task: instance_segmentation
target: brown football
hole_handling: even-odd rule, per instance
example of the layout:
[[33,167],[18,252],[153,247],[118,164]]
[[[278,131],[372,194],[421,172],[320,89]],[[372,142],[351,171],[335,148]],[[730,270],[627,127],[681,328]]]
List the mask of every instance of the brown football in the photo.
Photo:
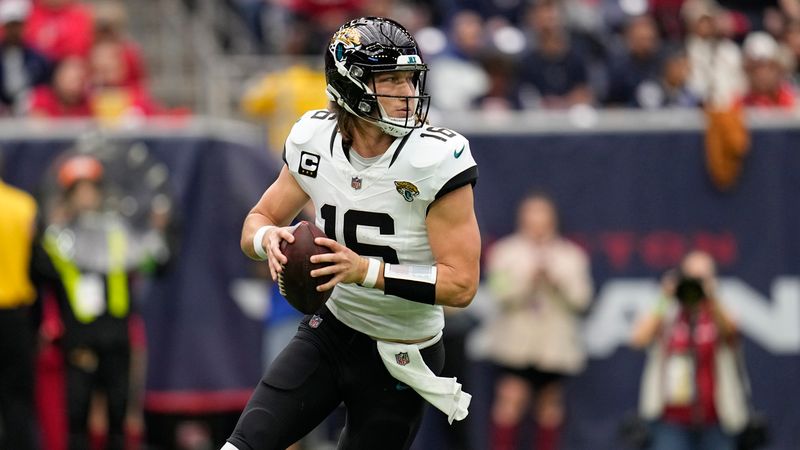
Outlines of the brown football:
[[331,263],[322,263],[314,264],[310,262],[310,256],[318,254],[330,253],[327,247],[317,245],[313,240],[317,237],[328,237],[315,225],[305,221],[300,221],[293,230],[294,242],[281,241],[280,251],[286,256],[288,260],[278,278],[280,292],[294,308],[306,314],[313,314],[327,301],[333,289],[322,292],[316,290],[317,286],[325,283],[331,279],[332,275],[314,278],[310,276],[310,271],[329,265]]

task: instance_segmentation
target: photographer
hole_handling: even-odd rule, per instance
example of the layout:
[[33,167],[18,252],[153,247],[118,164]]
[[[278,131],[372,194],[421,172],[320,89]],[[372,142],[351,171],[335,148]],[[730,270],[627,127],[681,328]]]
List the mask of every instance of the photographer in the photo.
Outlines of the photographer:
[[639,409],[642,417],[652,422],[650,450],[735,450],[735,436],[746,424],[748,415],[744,390],[738,370],[735,352],[737,328],[716,298],[716,267],[711,255],[701,251],[692,251],[685,256],[678,271],[668,272],[662,280],[663,295],[656,309],[637,323],[632,338],[632,346],[639,348],[650,347],[642,377]]

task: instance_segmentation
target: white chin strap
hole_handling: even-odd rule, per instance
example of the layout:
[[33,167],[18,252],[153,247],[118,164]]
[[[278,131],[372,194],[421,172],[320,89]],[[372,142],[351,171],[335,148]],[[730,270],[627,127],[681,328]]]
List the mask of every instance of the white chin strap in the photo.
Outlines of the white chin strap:
[[412,130],[411,128],[407,128],[401,125],[395,125],[391,123],[384,122],[387,121],[405,124],[407,122],[403,119],[398,119],[386,118],[385,121],[379,121],[375,120],[371,122],[378,127],[385,133],[395,137],[401,137],[409,134]]
[[395,137],[401,137],[410,133],[417,124],[416,116],[407,119],[403,118],[394,118],[388,115],[378,100],[378,105],[382,120],[382,121],[374,120],[374,124],[380,128],[386,133]]

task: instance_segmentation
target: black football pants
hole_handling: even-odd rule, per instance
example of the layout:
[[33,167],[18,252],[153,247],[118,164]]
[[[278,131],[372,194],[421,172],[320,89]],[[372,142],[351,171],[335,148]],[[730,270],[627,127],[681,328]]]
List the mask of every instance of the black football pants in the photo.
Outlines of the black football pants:
[[[418,430],[426,404],[425,400],[412,389],[392,377],[385,368],[373,339],[342,324],[324,307],[318,312],[322,320],[315,329],[308,323],[317,324],[310,315],[304,317],[297,334],[269,368],[257,387],[240,418],[236,428],[228,441],[241,450],[283,450],[307,434],[326,418],[343,401],[347,411],[346,424],[338,445],[338,450],[404,450],[410,447]],[[428,367],[436,374],[441,372],[444,362],[444,346],[440,342],[420,351]]]
[[67,397],[69,432],[69,450],[89,450],[88,421],[92,395],[96,389],[106,393],[108,421],[108,450],[124,450],[124,425],[130,386],[130,347],[126,342],[105,346],[79,346],[66,350],[67,372]]
[[34,346],[28,308],[0,309],[0,423],[0,428],[5,435],[0,437],[0,450],[31,450],[35,448],[33,392],[34,388],[34,375],[33,368]]

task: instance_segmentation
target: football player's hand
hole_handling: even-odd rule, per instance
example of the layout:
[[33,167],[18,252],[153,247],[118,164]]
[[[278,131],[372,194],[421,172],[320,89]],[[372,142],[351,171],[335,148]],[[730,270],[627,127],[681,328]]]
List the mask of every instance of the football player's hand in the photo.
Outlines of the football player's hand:
[[291,227],[277,227],[268,230],[265,234],[262,241],[262,246],[266,250],[268,257],[268,262],[271,276],[273,281],[277,282],[278,273],[282,272],[284,263],[285,265],[288,261],[287,257],[280,251],[280,244],[283,239],[290,243],[294,242],[294,238]]
[[331,263],[331,265],[310,271],[311,277],[318,277],[328,275],[333,275],[332,279],[324,284],[317,286],[317,291],[322,292],[331,289],[338,283],[358,283],[362,282],[366,273],[368,265],[367,259],[362,257],[345,246],[332,239],[317,237],[314,242],[318,245],[324,246],[330,249],[330,253],[314,255],[310,259],[312,263]]

